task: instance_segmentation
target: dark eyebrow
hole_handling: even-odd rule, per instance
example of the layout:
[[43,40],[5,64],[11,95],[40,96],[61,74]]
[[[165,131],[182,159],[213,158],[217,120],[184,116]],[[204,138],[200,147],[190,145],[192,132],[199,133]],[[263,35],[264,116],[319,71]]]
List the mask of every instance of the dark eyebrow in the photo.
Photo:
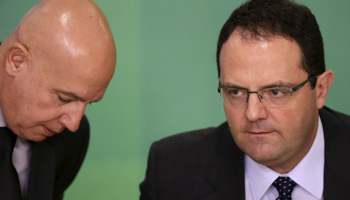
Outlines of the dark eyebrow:
[[281,87],[287,87],[291,88],[297,85],[291,83],[279,81],[280,82],[269,84],[270,85],[266,85],[263,87],[261,88],[266,88]]
[[[288,82],[277,81],[277,82],[266,85],[261,86],[258,90],[263,89],[277,87],[287,87],[292,88],[296,85]],[[225,84],[220,84],[220,87],[226,87],[230,88],[243,89],[249,91],[247,88],[236,85],[234,84],[229,83]]]
[[219,87],[223,88],[225,88],[223,87],[228,88],[243,89],[248,91],[248,89],[243,87],[238,86],[233,84],[220,84]]

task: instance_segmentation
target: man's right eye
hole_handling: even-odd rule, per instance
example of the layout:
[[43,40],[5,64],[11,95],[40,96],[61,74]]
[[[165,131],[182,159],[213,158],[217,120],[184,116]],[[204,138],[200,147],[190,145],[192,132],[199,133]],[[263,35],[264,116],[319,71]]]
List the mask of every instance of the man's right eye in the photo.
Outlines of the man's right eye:
[[244,95],[245,95],[245,94],[244,90],[236,89],[229,89],[228,92],[229,95],[234,97],[238,97]]

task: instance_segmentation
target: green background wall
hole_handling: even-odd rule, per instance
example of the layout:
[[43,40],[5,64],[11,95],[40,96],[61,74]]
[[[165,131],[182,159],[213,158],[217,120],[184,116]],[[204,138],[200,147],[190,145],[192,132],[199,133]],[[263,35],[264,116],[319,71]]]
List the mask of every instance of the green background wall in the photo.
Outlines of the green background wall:
[[[216,41],[220,28],[233,10],[243,2],[239,0],[179,0],[175,1],[165,0],[96,0],[108,19],[115,38],[118,53],[116,73],[102,101],[87,107],[86,112],[91,124],[92,132],[90,147],[86,159],[78,176],[66,193],[65,200],[85,199],[90,200],[102,199],[107,200],[118,199],[122,200],[137,199],[139,195],[138,185],[144,178],[148,151],[152,142],[166,136],[184,131],[218,125],[225,120],[222,104],[216,89],[218,82],[216,71],[215,58]],[[335,78],[326,103],[331,108],[350,114],[350,108],[348,104],[350,97],[350,70],[349,66],[350,60],[350,11],[350,0],[298,0],[309,7],[317,17],[324,38],[327,68],[334,70]],[[0,40],[4,39],[15,27],[21,18],[39,0],[0,0]]]

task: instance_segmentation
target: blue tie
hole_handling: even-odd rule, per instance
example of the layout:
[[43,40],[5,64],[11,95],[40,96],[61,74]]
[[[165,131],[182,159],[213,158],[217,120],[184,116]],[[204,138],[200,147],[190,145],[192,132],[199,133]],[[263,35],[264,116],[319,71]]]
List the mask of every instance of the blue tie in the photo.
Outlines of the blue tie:
[[280,176],[275,180],[273,184],[277,190],[279,194],[278,198],[275,200],[291,200],[291,194],[296,185],[296,184],[293,180],[288,177],[282,177]]

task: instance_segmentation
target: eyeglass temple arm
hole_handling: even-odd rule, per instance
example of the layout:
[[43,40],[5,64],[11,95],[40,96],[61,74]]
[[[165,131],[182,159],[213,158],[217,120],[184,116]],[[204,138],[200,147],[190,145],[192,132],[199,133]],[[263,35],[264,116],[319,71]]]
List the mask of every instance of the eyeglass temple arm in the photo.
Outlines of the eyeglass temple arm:
[[302,87],[309,81],[312,81],[310,80],[316,76],[314,75],[313,75],[310,77],[305,81],[299,85],[291,89],[293,93],[294,92],[298,90]]

